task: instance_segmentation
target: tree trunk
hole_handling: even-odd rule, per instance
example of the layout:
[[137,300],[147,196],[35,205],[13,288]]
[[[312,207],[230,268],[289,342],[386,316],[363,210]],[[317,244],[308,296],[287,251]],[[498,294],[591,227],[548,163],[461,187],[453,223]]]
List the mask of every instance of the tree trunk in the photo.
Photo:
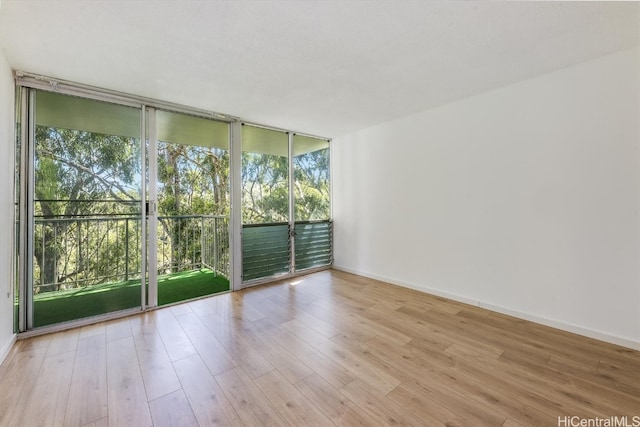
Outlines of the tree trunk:
[[[171,184],[169,187],[173,198],[173,205],[171,214],[180,215],[180,173],[178,167],[178,159],[181,154],[181,146],[168,146],[168,162],[171,172],[170,180]],[[171,273],[179,271],[180,257],[180,225],[181,220],[175,220],[171,227],[170,240],[171,238]]]

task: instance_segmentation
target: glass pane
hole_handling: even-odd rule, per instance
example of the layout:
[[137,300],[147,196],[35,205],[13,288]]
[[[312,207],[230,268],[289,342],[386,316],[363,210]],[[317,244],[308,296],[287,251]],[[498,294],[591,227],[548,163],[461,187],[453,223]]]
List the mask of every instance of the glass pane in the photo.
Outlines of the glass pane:
[[295,183],[294,188],[296,221],[325,220],[330,219],[330,192],[329,141],[319,139],[294,135],[293,142],[293,150],[294,156],[293,160]]
[[289,203],[288,188],[288,137],[287,133],[243,125],[242,160],[242,215],[244,224],[252,224],[282,222],[288,222]]
[[228,217],[230,209],[229,162],[229,124],[176,113],[157,111],[158,150],[158,215],[157,238],[158,304],[163,305],[229,290],[229,224]]
[[139,109],[47,92],[38,91],[36,95],[35,122],[33,265],[33,321],[35,327],[86,317],[139,306],[141,297],[141,178],[140,113]]
[[243,125],[242,144],[242,204],[243,232],[242,238],[243,254],[243,281],[252,280],[288,272],[290,263],[289,220],[289,186],[288,157],[289,137],[287,133]]

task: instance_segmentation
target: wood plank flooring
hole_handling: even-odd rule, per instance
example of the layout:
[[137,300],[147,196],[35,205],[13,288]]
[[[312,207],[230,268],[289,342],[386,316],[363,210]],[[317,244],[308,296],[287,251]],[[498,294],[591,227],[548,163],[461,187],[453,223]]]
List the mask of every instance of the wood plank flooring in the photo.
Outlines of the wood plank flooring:
[[593,340],[445,299],[337,271],[324,271],[292,280],[195,301],[105,323],[18,341],[0,368],[0,426],[333,426],[441,426],[558,426],[558,417],[602,418],[616,416],[640,417],[640,352]]

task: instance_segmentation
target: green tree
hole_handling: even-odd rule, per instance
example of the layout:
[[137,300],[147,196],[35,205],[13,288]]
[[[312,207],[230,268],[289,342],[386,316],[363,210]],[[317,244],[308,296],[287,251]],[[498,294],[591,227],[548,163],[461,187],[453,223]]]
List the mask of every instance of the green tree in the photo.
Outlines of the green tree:
[[288,184],[288,162],[287,157],[257,153],[243,152],[242,157],[242,185],[243,189],[242,206],[242,212],[243,222],[248,224],[257,223],[288,222],[289,191]]
[[293,161],[295,181],[294,182],[295,210],[296,220],[322,220],[330,218],[330,200],[329,195],[330,191],[329,170],[329,150],[328,148],[310,152],[296,156]]
[[[170,259],[167,265],[160,266],[161,272],[173,272],[182,269],[181,265],[191,265],[190,256],[200,254],[199,239],[202,232],[202,223],[190,218],[174,218],[179,216],[198,215],[229,215],[229,151],[224,149],[159,142],[158,147],[158,199],[162,236],[167,236],[170,242]],[[229,246],[226,240],[218,244]]]

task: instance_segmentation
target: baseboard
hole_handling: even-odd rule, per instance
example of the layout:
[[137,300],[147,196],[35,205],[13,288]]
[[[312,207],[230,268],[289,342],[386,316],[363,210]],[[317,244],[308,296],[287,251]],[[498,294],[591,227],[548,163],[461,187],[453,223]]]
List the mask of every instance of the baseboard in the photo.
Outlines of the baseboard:
[[460,302],[536,323],[602,341],[636,350],[640,350],[640,341],[631,340],[626,338],[572,324],[543,317],[528,313],[515,310],[473,299],[465,296],[447,292],[437,289],[370,273],[336,265],[333,265],[334,269],[388,283]]
[[11,338],[0,351],[0,364],[2,364],[8,355],[16,341],[17,337],[14,333]]
[[492,311],[529,321],[576,334],[587,337],[636,350],[640,350],[640,342],[595,330],[568,323],[542,317],[527,313],[516,311],[499,306],[480,302],[478,306]]

